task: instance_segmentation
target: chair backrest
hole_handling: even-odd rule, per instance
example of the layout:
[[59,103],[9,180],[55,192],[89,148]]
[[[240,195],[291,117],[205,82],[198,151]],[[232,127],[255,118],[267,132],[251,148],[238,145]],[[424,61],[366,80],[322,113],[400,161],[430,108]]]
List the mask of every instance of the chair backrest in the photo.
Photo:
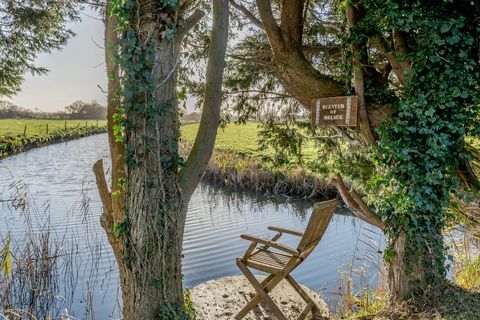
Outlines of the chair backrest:
[[338,204],[339,200],[337,199],[330,200],[316,203],[303,236],[298,246],[298,250],[301,252],[308,251],[307,255],[311,252],[320,241],[328,226]]

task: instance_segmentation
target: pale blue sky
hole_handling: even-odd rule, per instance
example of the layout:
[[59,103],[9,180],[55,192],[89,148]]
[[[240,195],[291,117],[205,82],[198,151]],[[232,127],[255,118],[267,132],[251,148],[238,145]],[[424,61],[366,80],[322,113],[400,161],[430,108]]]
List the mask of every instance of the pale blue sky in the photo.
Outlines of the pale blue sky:
[[107,79],[103,48],[104,32],[103,22],[90,17],[100,18],[98,14],[86,8],[81,16],[82,21],[72,24],[71,28],[76,34],[61,51],[54,51],[50,54],[41,54],[36,61],[37,65],[45,67],[51,71],[47,75],[34,77],[29,74],[25,74],[25,81],[22,86],[22,92],[9,99],[16,104],[33,110],[37,109],[44,111],[59,111],[72,102],[78,100],[90,101],[95,99],[102,104],[106,104],[106,96],[96,85],[100,85],[105,91]]

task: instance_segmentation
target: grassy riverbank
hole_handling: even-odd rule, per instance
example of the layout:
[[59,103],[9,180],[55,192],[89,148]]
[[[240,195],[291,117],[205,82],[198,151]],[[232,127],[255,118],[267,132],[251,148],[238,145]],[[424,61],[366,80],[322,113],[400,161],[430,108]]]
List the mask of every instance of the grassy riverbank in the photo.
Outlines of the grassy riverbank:
[[73,139],[99,133],[106,132],[106,121],[88,120],[46,120],[24,119],[0,119],[0,158],[13,154],[28,150],[37,147],[49,144]]
[[[273,150],[261,149],[258,142],[259,123],[249,122],[244,125],[229,124],[225,129],[219,129],[213,154],[205,173],[204,178],[208,181],[236,190],[248,190],[267,195],[277,195],[286,197],[301,198],[316,200],[324,200],[336,195],[335,189],[328,185],[327,178],[312,172],[307,165],[303,166],[297,165],[274,166],[264,160],[265,156],[273,157]],[[193,142],[198,129],[198,124],[188,124],[181,127],[182,137],[188,148]],[[306,163],[315,157],[316,152],[312,143],[307,143],[304,149]]]

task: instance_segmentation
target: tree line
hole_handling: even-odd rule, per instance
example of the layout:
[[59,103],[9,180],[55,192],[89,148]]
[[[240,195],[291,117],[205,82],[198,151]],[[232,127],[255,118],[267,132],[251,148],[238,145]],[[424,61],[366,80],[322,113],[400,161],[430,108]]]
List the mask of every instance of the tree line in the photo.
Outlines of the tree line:
[[34,111],[30,109],[15,105],[14,103],[7,101],[0,101],[0,119],[13,118],[40,119],[93,119],[102,120],[106,119],[107,113],[107,108],[94,100],[90,102],[86,102],[79,100],[72,103],[64,108],[64,111],[50,112]]

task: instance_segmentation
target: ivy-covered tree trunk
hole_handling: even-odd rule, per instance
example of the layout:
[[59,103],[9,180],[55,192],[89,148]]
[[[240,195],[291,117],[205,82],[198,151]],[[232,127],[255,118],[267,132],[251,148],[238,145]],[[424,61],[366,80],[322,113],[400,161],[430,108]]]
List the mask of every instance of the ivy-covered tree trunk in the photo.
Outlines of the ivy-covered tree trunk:
[[125,237],[124,255],[125,277],[122,287],[124,310],[124,316],[128,319],[152,319],[179,313],[183,307],[183,298],[181,266],[182,245],[181,238],[186,211],[178,181],[179,157],[178,150],[179,126],[178,111],[176,99],[176,76],[175,67],[177,62],[175,42],[164,40],[160,40],[155,49],[155,63],[153,68],[154,88],[153,101],[149,106],[154,107],[142,114],[140,110],[131,111],[127,116],[131,129],[127,131],[126,149],[131,151],[127,157],[126,187],[127,191],[125,209],[127,219],[124,223]]
[[387,280],[390,302],[394,303],[413,296],[417,294],[421,296],[431,290],[435,290],[445,280],[445,269],[443,256],[444,250],[442,239],[442,229],[429,235],[432,240],[427,248],[415,250],[413,253],[411,248],[416,248],[418,244],[412,242],[418,240],[415,238],[408,239],[403,232],[394,238],[389,238],[393,255],[387,258]]
[[[185,34],[203,17],[204,13],[198,10],[185,18],[190,3],[179,1],[160,1],[154,4],[149,1],[126,0],[118,2],[111,0],[113,16],[107,13],[107,28],[111,25],[112,17],[116,16],[118,35],[109,37],[112,42],[107,48],[113,47],[118,56],[115,60],[107,55],[107,66],[113,70],[112,62],[118,60],[118,71],[119,90],[111,96],[121,95],[121,105],[111,104],[115,111],[109,119],[109,136],[111,140],[112,157],[118,154],[115,142],[122,142],[121,159],[112,159],[113,169],[117,171],[110,191],[105,180],[101,160],[93,166],[104,208],[102,221],[119,266],[123,307],[123,318],[127,320],[180,319],[190,319],[191,312],[185,308],[182,281],[182,244],[188,201],[201,179],[213,149],[218,127],[222,93],[221,89],[228,31],[228,0],[213,0],[213,21],[206,79],[205,101],[198,136],[193,148],[204,152],[192,152],[186,162],[179,156],[179,116],[177,90],[177,71],[180,48]],[[117,90],[118,82],[109,81],[109,89]],[[114,166],[123,159],[123,166]]]

